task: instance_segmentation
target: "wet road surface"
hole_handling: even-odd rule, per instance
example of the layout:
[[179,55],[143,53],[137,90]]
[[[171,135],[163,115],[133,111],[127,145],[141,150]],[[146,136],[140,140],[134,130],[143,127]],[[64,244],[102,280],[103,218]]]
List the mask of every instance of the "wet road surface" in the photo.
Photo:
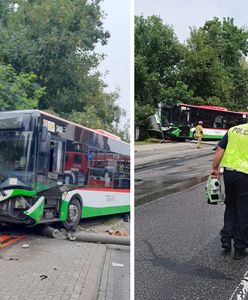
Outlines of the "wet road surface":
[[209,172],[213,155],[213,145],[204,145],[203,150],[198,150],[189,143],[165,145],[150,145],[136,148],[135,195],[136,206],[135,211],[135,299],[183,299],[222,300],[247,299],[248,269],[248,257],[239,261],[233,259],[233,251],[227,256],[222,251],[219,239],[219,232],[222,227],[223,219],[224,205],[220,204],[216,206],[207,204],[205,197],[205,182]]
[[233,253],[224,256],[219,243],[219,232],[222,226],[224,206],[220,205],[214,206],[207,204],[204,195],[204,184],[200,184],[183,192],[168,196],[136,208],[135,215],[135,262],[135,289],[136,299],[211,299],[246,299],[237,297],[238,289],[233,297],[232,295],[242,279],[248,268],[248,258],[238,261],[233,259]]
[[146,145],[142,147],[136,147],[135,160],[135,202],[136,206],[146,203],[176,192],[183,190],[203,181],[205,181],[209,173],[212,158],[214,153],[213,149],[216,143],[208,144],[204,144],[204,148],[200,150],[195,148],[195,145],[190,143],[174,143],[172,144],[164,144]]

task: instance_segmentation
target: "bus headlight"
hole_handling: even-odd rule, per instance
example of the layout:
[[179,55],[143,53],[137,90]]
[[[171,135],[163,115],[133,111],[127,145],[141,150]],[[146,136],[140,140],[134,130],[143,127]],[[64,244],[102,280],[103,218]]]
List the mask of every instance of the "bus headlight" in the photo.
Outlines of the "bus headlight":
[[19,209],[26,209],[30,207],[30,206],[27,201],[26,199],[21,196],[20,197],[16,197],[15,199],[14,208]]

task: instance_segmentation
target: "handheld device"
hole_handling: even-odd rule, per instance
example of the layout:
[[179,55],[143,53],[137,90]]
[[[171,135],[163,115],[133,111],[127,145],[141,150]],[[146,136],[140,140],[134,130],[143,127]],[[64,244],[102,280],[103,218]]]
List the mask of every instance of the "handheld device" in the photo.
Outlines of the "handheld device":
[[222,178],[216,179],[218,178],[213,178],[212,179],[211,174],[208,178],[205,190],[206,190],[206,196],[208,205],[209,204],[213,204],[215,205],[219,203],[220,202],[224,202],[225,196],[224,190],[224,186],[222,182]]

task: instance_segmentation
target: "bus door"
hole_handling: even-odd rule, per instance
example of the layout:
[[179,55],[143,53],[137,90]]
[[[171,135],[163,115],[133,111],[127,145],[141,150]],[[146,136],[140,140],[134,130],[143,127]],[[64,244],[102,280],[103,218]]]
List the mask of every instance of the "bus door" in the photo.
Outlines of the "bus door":
[[180,130],[180,136],[185,137],[189,137],[190,129],[190,109],[188,107],[182,106],[180,108],[179,121],[179,125],[178,123]]
[[51,136],[50,145],[48,150],[48,154],[47,173],[45,185],[46,187],[40,194],[45,197],[45,217],[49,219],[53,217],[58,217],[60,204],[61,200],[62,191],[61,190],[61,186],[57,184],[62,180],[65,161],[66,141],[59,137],[55,136]]

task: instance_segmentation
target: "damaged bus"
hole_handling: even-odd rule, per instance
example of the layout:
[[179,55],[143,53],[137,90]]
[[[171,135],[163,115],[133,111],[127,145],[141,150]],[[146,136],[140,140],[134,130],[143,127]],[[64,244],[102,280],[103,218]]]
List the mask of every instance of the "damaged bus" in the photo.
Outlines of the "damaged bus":
[[81,218],[85,218],[110,214],[125,213],[130,212],[130,149],[129,144],[124,142],[118,137],[102,130],[93,130],[38,110],[22,110],[18,111],[0,112],[0,223],[24,224],[30,226],[45,223],[61,222],[66,227],[74,226],[78,224]]
[[194,139],[195,127],[199,121],[203,121],[203,139],[216,140],[221,139],[227,131],[227,130],[233,126],[248,122],[248,112],[239,112],[229,111],[227,108],[215,106],[199,105],[193,105],[180,103],[171,105],[165,103],[165,104],[160,103],[159,107],[155,115],[148,118],[147,122],[148,134],[153,137],[158,137],[164,140],[167,139]]

